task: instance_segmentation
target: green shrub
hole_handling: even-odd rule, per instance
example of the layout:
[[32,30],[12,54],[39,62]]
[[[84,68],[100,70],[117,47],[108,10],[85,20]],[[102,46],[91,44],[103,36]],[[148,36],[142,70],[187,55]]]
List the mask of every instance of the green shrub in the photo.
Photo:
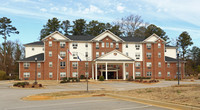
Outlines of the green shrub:
[[63,78],[61,79],[63,80],[67,80],[69,78],[65,77]]
[[99,81],[104,81],[104,76],[100,76],[99,79]]
[[20,88],[20,86],[24,87],[25,85],[29,85],[29,82],[16,82],[18,83],[14,83],[13,86],[19,86]]
[[67,83],[67,81],[66,80],[62,80],[62,81],[59,82],[61,83]]
[[76,82],[80,82],[80,78],[79,80],[77,77]]
[[76,81],[74,80],[76,79],[72,78],[72,82]]
[[151,77],[135,77],[135,79],[151,79]]
[[0,80],[6,80],[6,72],[0,70]]
[[80,79],[85,79],[86,77],[84,75],[80,75]]

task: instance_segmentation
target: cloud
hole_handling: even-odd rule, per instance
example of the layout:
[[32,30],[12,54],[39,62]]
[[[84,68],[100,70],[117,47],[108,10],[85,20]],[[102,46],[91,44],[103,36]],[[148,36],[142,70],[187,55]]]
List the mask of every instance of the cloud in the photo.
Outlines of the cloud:
[[90,5],[89,8],[86,8],[82,11],[80,11],[84,14],[98,13],[101,13],[99,14],[103,13],[103,11],[97,7],[93,5]]
[[41,8],[40,11],[45,12],[47,12],[47,9],[43,8]]
[[117,12],[118,10],[121,14],[122,12],[123,14],[125,7],[123,7],[121,3],[119,4],[118,4],[116,8],[117,8]]

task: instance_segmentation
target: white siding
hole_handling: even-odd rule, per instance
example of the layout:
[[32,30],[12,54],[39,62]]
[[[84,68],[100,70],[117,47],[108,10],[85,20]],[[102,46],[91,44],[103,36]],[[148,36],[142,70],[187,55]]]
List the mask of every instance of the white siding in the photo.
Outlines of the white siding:
[[[30,45],[29,47],[25,47],[25,58],[36,55],[37,54],[44,53],[43,48],[45,47],[41,47],[37,46],[38,47],[35,46],[31,47]],[[34,48],[34,50],[31,49]]]
[[[77,49],[73,49],[73,48],[72,44],[75,43],[76,42],[70,43],[69,42],[70,47],[69,45],[70,49],[70,52],[72,52],[70,53],[77,52],[79,57],[82,61],[86,61],[86,57],[85,56],[87,51],[88,53],[88,61],[91,61],[92,59],[92,43],[87,43],[88,45],[88,47],[85,46],[86,43],[76,43],[78,44]],[[73,57],[74,56],[70,55],[70,61],[79,61],[79,59],[73,59]]]
[[59,34],[57,34],[57,33],[52,36],[52,37],[56,39],[57,40],[66,40],[64,37]]
[[125,56],[120,53],[113,51],[109,53],[104,56],[99,58],[99,59],[104,60],[132,60],[130,58]]
[[108,36],[112,39],[116,41],[116,42],[120,41],[120,40],[116,38],[116,37],[109,33],[104,33],[104,34],[100,36],[97,38],[95,39],[99,41],[103,39]]
[[[137,61],[142,61],[143,59],[143,53],[142,48],[142,44],[140,44],[140,46],[139,50],[136,50],[135,44],[137,43],[133,44],[134,43],[128,43],[128,48],[126,48],[126,43],[123,43],[122,46],[122,53],[126,55],[126,52],[128,52],[128,56]],[[140,59],[136,59],[135,54],[138,54],[136,53],[140,53]]]
[[171,57],[172,58],[176,58],[176,49],[174,48],[166,48],[165,56]]

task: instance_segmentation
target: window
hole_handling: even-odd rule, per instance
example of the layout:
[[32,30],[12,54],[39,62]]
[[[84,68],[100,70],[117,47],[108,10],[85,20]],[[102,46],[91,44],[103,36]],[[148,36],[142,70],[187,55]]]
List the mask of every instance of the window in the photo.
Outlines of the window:
[[60,72],[60,77],[66,77],[66,72]]
[[167,72],[167,76],[170,77],[170,72]]
[[140,72],[136,72],[136,76],[141,76],[141,73]]
[[161,58],[161,53],[159,51],[158,56],[158,58]]
[[51,72],[49,72],[49,78],[53,78],[53,73]]
[[49,67],[52,67],[53,65],[53,63],[51,62],[49,62]]
[[158,77],[161,77],[162,76],[161,72],[158,72]]
[[140,67],[141,65],[141,63],[140,62],[136,62],[135,65],[136,67]]
[[49,57],[52,57],[52,51],[49,51]]
[[161,48],[161,44],[159,42],[158,44],[158,48]]
[[49,41],[49,47],[53,46],[52,45],[52,41]]
[[140,44],[135,44],[136,51],[137,50],[141,49],[140,48]]
[[39,77],[37,78],[41,78],[41,72],[38,72],[37,76]]
[[113,43],[111,41],[110,46],[110,48],[113,48]]
[[85,52],[85,57],[88,57],[88,52]]
[[170,63],[167,63],[167,67],[169,68],[170,67]]
[[151,44],[149,43],[146,44],[147,49],[151,49]]
[[88,72],[85,72],[85,77],[88,77],[89,73],[88,75]]
[[147,62],[146,65],[149,69],[152,67],[152,63],[151,62]]
[[116,43],[116,49],[119,49],[119,43]]
[[78,77],[78,73],[77,72],[73,72],[72,75],[72,77]]
[[96,58],[100,57],[99,56],[99,52],[96,52]]
[[77,59],[77,57],[78,53],[76,52],[74,52],[72,53],[73,59]]
[[88,43],[87,44],[86,42],[85,47],[88,47]]
[[136,59],[140,59],[140,53],[136,53],[135,55]]
[[30,73],[28,72],[26,72],[23,74],[25,78],[26,78],[30,77]]
[[99,49],[99,44],[100,43],[96,42],[96,49]]
[[147,72],[147,76],[151,76],[152,74],[152,72]]
[[72,67],[76,68],[78,66],[78,62],[72,62]]
[[29,68],[30,67],[30,63],[26,63],[28,62],[24,63],[23,64],[23,65],[25,68]]
[[161,67],[161,62],[158,62],[158,67]]
[[127,67],[130,65],[128,64],[124,65]]
[[65,57],[66,56],[66,52],[62,51],[61,50],[60,55],[61,57]]
[[37,67],[40,68],[41,67],[41,63],[37,63]]
[[89,66],[87,61],[86,63],[85,61],[85,67],[88,67]]
[[32,48],[32,51],[34,51],[34,48]]
[[65,47],[65,42],[60,42],[60,47],[63,48]]
[[153,54],[149,53],[146,53],[148,59],[151,59],[151,55]]
[[106,48],[109,48],[109,44],[110,43],[106,42]]
[[129,72],[126,72],[126,78],[127,80],[129,76]]
[[126,52],[127,57],[128,56],[128,52]]
[[60,62],[60,66],[63,67],[65,67],[65,62]]
[[78,45],[77,43],[73,43],[72,45],[73,49],[77,49]]
[[104,53],[104,52],[102,52],[101,54],[103,57]]
[[128,44],[126,44],[126,48],[128,48]]
[[101,44],[104,49],[105,45],[103,41]]

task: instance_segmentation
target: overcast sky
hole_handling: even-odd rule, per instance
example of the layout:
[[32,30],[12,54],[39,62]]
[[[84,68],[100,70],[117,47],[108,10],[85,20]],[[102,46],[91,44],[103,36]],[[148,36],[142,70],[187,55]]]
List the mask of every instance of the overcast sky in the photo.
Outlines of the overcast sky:
[[[42,26],[46,24],[47,20],[56,17],[60,20],[68,20],[72,21],[76,19],[82,18],[88,21],[93,20],[97,20],[101,22],[105,22],[105,23],[114,21],[119,19],[122,17],[127,16],[131,14],[136,14],[141,16],[144,21],[149,23],[154,24],[162,28],[167,34],[171,38],[175,39],[179,36],[181,32],[186,31],[191,35],[195,46],[200,46],[199,40],[200,36],[200,0],[1,0],[0,9],[0,17],[7,17],[11,19],[13,25],[20,31],[20,35],[12,35],[11,38],[7,38],[10,40],[18,40],[24,44],[38,40]],[[2,37],[0,37],[0,42],[2,42]]]

